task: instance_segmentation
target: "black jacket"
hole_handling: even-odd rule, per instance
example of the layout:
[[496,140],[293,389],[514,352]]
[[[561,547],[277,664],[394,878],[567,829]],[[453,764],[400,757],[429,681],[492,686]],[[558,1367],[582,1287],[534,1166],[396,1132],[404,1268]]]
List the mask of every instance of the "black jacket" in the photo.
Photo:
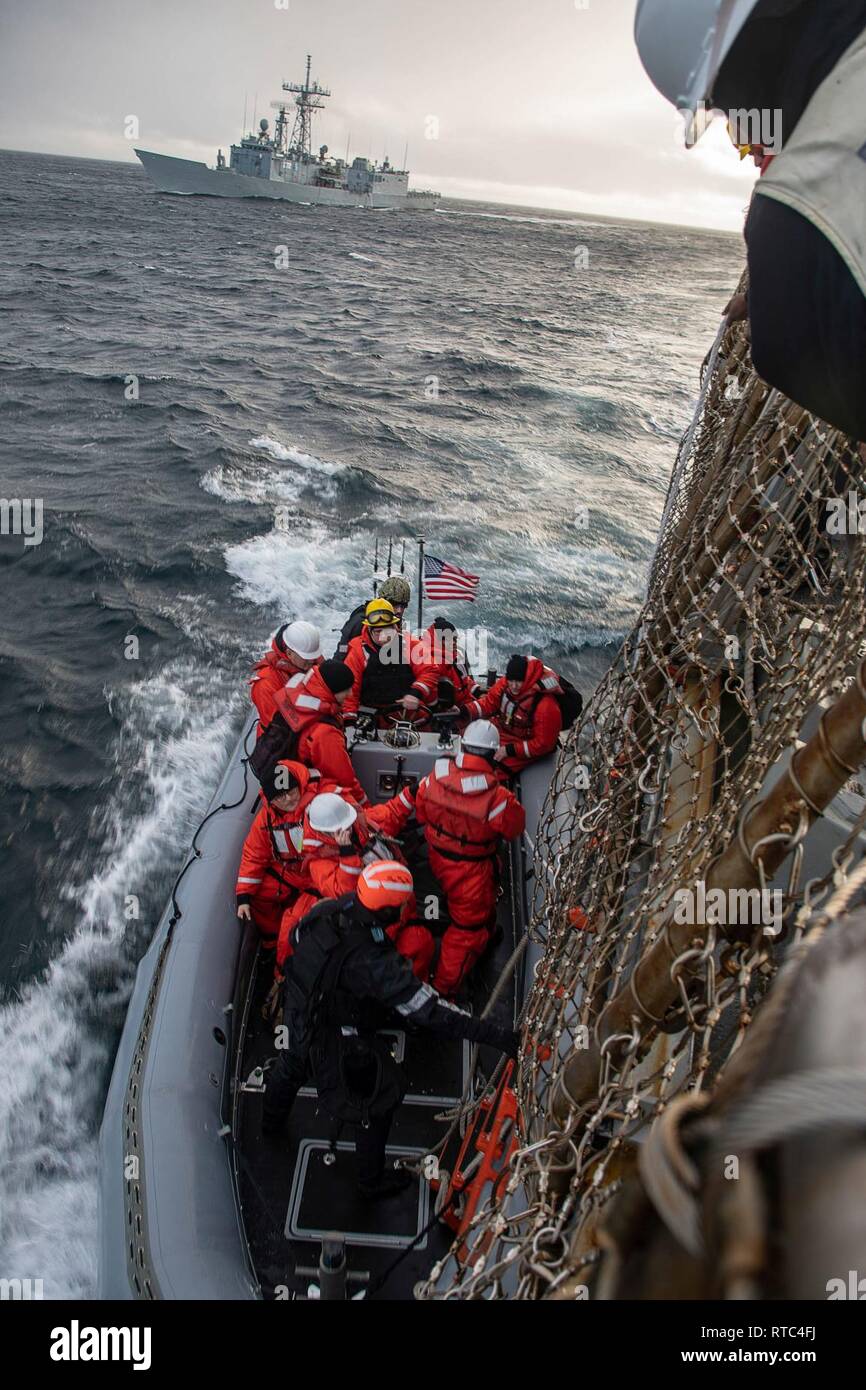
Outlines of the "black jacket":
[[352,894],[318,903],[299,923],[293,935],[294,951],[286,970],[286,1017],[293,1039],[311,1042],[321,1030],[355,1029],[361,1034],[371,1034],[396,1014],[401,1025],[414,1026],[447,1037],[488,1044],[513,1053],[516,1040],[512,1031],[475,1017],[444,1000],[429,984],[421,983],[376,920]]
[[334,653],[334,659],[343,660],[347,652],[350,641],[354,638],[361,635],[363,628],[363,620],[366,612],[367,600],[356,607],[349,616],[342,628],[339,641]]
[[[754,366],[762,378],[814,414],[857,439],[866,441],[866,299],[839,253],[811,222],[774,198],[754,196],[746,227],[750,279],[749,308]],[[866,0],[761,0],[722,66],[713,95],[713,104],[723,110],[754,109],[781,111],[783,144],[789,139],[813,95],[866,25]]]

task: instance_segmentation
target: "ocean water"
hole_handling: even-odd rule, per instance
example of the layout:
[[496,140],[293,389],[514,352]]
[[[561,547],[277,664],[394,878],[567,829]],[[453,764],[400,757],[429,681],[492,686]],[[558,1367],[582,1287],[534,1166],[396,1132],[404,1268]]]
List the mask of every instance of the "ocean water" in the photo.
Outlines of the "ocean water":
[[[158,196],[135,166],[0,152],[0,435],[2,498],[42,500],[42,543],[0,535],[0,665],[3,732],[0,752],[0,1274],[43,1279],[48,1297],[92,1297],[96,1278],[96,1137],[110,1069],[137,963],[243,719],[247,669],[278,622],[303,615],[329,633],[369,590],[374,535],[414,579],[419,534],[432,553],[481,575],[478,603],[427,608],[488,632],[490,662],[501,667],[511,650],[541,653],[586,691],[595,683],[638,608],[677,441],[691,416],[700,366],[743,262],[737,237],[453,202],[427,216]],[[130,894],[141,902],[137,920],[124,915]]]

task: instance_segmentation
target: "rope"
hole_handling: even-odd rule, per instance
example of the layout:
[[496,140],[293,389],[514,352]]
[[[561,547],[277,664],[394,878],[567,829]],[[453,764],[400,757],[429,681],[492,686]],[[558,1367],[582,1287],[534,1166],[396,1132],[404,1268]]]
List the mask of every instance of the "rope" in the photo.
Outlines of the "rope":
[[254,721],[250,725],[243,739],[244,755],[242,759],[243,775],[243,787],[240,797],[234,802],[221,804],[206,814],[197,826],[191,841],[191,852],[177,875],[172,888],[170,897],[172,912],[168,925],[169,935],[183,915],[177,900],[177,892],[184,877],[194,862],[202,857],[198,845],[198,839],[205,826],[209,821],[222,812],[235,809],[244,803],[247,796],[249,781],[249,738],[256,726]]

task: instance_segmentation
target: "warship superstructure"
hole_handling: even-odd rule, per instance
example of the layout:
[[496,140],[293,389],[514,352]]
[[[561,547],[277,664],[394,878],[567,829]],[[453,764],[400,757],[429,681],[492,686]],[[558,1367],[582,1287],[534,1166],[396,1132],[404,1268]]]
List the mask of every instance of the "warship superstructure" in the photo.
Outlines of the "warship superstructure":
[[313,115],[332,93],[311,79],[311,58],[308,54],[304,82],[283,82],[283,91],[292,95],[272,103],[277,113],[272,131],[269,118],[261,118],[257,131],[247,133],[238,144],[232,145],[228,162],[220,149],[215,166],[140,149],[135,151],[151,180],[161,192],[239,198],[254,197],[333,206],[430,210],[436,207],[441,195],[432,191],[409,190],[409,170],[394,168],[387,157],[380,163],[358,156],[351,160],[331,157],[325,144],[314,154],[312,146]]

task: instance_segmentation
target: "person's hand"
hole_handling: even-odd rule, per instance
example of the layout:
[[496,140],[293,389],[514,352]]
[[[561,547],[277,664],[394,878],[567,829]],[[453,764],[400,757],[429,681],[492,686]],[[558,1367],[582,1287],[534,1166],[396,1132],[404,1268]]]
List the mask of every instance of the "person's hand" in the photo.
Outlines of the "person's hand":
[[520,1039],[514,1029],[501,1027],[494,1025],[488,1025],[488,1031],[489,1043],[501,1051],[508,1057],[516,1061],[519,1055]]
[[744,293],[737,293],[730,300],[723,311],[727,326],[745,320],[748,316],[748,299]]
[[249,904],[243,903],[238,905],[237,910],[237,918],[244,921],[251,921],[251,910]]
[[494,762],[502,762],[507,756],[507,752],[505,746],[500,746],[494,755]]
[[334,832],[334,838],[337,844],[342,847],[348,846],[351,842],[351,835],[352,827],[348,826]]
[[402,705],[407,711],[416,711],[420,705],[420,699],[414,695],[406,694],[397,702]]

